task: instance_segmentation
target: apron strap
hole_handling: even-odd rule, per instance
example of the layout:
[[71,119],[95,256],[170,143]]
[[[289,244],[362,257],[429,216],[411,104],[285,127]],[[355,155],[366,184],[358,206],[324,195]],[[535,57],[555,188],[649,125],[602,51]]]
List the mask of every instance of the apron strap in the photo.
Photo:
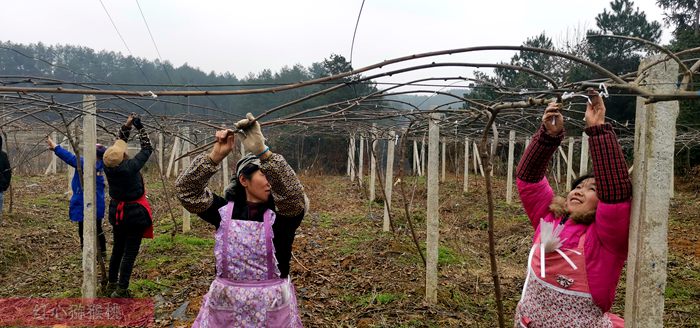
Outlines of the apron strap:
[[275,279],[275,267],[273,250],[272,239],[272,217],[274,214],[269,208],[264,214],[264,229],[266,250],[267,256],[266,255],[267,265],[267,275],[268,279]]
[[230,228],[230,222],[232,218],[232,214],[234,206],[234,201],[229,201],[225,206],[219,209],[219,212],[221,216],[220,226],[223,245],[222,246],[222,253],[221,257],[222,267],[222,271],[226,272],[228,264],[228,259],[229,255],[227,251],[228,247],[226,247],[226,240],[227,240]]

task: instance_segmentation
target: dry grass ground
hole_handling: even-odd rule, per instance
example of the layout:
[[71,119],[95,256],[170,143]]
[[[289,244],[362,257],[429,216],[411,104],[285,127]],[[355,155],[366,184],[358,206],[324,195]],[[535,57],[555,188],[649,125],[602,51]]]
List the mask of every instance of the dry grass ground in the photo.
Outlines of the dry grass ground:
[[[398,186],[393,189],[395,233],[382,233],[382,201],[369,203],[360,188],[342,176],[303,176],[303,180],[311,201],[311,209],[298,231],[292,263],[292,276],[298,291],[303,322],[309,327],[494,327],[496,316],[488,257],[485,195],[482,178],[471,176],[470,193],[462,194],[461,178],[452,176],[441,185],[440,210],[439,303],[431,306],[424,304],[424,272],[421,259],[411,239]],[[37,176],[14,178],[13,213],[9,214],[9,195],[5,197],[5,214],[0,230],[0,297],[74,297],[80,295],[81,272],[77,226],[68,220],[65,175],[51,177]],[[212,227],[192,216],[192,232],[180,234],[181,218],[175,224],[169,216],[164,190],[157,175],[147,175],[150,201],[154,204],[156,239],[144,241],[133,275],[131,289],[135,297],[152,297],[156,305],[156,327],[190,326],[214,275]],[[672,202],[669,230],[669,259],[665,327],[700,327],[700,217],[700,198],[681,183]],[[496,229],[498,260],[508,322],[519,298],[532,231],[517,200],[511,206],[504,203],[505,190],[504,181],[496,179]],[[408,197],[412,199],[411,215],[420,241],[425,241],[425,178],[407,178]],[[623,314],[624,280],[620,286],[613,312]],[[173,210],[178,217],[182,210],[175,200],[170,199]],[[105,221],[108,243],[111,248],[111,230]],[[169,236],[172,230],[179,232],[174,239]]]

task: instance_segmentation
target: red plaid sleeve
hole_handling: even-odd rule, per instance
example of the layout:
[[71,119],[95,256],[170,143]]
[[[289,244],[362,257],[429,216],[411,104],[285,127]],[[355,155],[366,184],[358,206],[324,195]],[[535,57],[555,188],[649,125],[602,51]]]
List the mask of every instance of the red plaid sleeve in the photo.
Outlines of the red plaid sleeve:
[[628,200],[632,195],[632,186],[624,156],[611,124],[610,123],[585,128],[585,132],[590,136],[589,142],[594,174],[596,181],[597,192],[599,199],[606,203],[619,203]]
[[563,138],[566,131],[562,131],[559,135],[554,137],[547,134],[543,126],[538,130],[535,134],[519,163],[516,172],[516,177],[521,180],[532,183],[536,183],[542,180],[546,172],[547,166],[553,154],[557,149]]

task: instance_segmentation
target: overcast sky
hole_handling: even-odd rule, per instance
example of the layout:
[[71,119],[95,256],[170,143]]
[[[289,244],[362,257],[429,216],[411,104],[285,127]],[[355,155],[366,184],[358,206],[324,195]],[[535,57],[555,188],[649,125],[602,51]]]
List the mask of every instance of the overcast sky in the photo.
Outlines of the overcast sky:
[[[353,32],[362,0],[224,1],[202,0],[195,1],[173,0],[164,1],[138,0],[163,58],[178,66],[186,62],[205,71],[230,72],[239,77],[268,68],[274,71],[285,65],[301,64],[307,66],[336,52],[349,58]],[[609,6],[609,0],[540,0],[520,1],[490,0],[486,1],[448,0],[366,0],[361,15],[353,52],[353,66],[357,68],[395,57],[430,51],[481,45],[520,45],[526,38],[545,32],[556,41],[586,29],[595,27],[594,17]],[[103,50],[129,53],[117,34],[99,0],[72,1],[40,0],[17,1],[3,1],[0,7],[0,40],[20,43],[73,44]],[[157,55],[135,0],[101,0],[134,56],[156,59]],[[458,59],[473,62],[490,62],[507,61],[514,53],[501,51],[467,55]],[[662,23],[662,12],[655,4],[655,0],[636,0],[634,4],[647,13],[648,18]],[[669,31],[665,28],[664,41],[669,41]]]

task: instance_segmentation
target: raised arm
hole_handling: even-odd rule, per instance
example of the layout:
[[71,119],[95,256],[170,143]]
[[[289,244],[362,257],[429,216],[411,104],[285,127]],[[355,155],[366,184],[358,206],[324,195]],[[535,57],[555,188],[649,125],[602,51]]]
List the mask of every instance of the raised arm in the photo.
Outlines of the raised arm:
[[48,135],[46,140],[49,150],[53,151],[57,157],[67,164],[75,168],[76,166],[76,156],[71,152],[56,144],[54,140]]
[[277,208],[277,214],[283,216],[292,217],[303,213],[305,206],[305,200],[302,185],[296,174],[286,161],[282,155],[272,153],[269,148],[264,143],[265,139],[262,133],[260,125],[255,119],[251,113],[248,113],[246,118],[237,122],[236,127],[243,131],[242,142],[245,150],[259,157],[261,161],[261,171],[266,175],[271,187],[271,192]]
[[134,114],[131,114],[127,119],[126,123],[122,126],[120,128],[118,132],[118,138],[122,140],[127,143],[129,138],[131,129],[132,129],[132,125],[134,117]]
[[230,153],[234,146],[234,138],[233,133],[229,135],[228,130],[217,131],[215,138],[217,140],[210,154],[201,154],[194,159],[188,168],[183,171],[177,179],[175,185],[176,195],[183,207],[190,212],[198,215],[203,219],[218,228],[220,221],[220,217],[217,209],[226,204],[225,200],[211,191],[208,187],[208,181],[219,169],[219,165],[226,157]]
[[140,142],[141,149],[134,157],[134,158],[128,161],[129,165],[131,169],[137,171],[141,169],[147,162],[149,158],[153,151],[153,148],[151,144],[147,133],[144,127],[141,122],[140,118],[138,116],[133,119],[133,126],[137,129]]
[[545,176],[548,164],[564,137],[563,118],[559,112],[559,104],[551,103],[547,108],[543,117],[543,122],[540,128],[534,135],[532,140],[521,158],[516,171],[517,185],[522,204],[534,228],[538,226],[541,217],[542,218],[549,213],[549,207],[555,195]]
[[589,141],[597,192],[599,201],[596,213],[595,228],[597,236],[603,247],[614,253],[623,256],[627,251],[630,216],[630,210],[632,191],[632,185],[623,153],[612,127],[609,123],[605,123],[605,105],[597,93],[591,92],[591,102],[586,109],[586,119],[587,127],[585,131],[590,136]]
[[305,203],[303,187],[295,172],[286,161],[283,156],[279,154],[272,153],[265,158],[261,158],[261,170],[266,176],[271,187],[271,192],[277,208],[277,213],[282,216],[286,216],[290,217],[299,215],[304,211]]

